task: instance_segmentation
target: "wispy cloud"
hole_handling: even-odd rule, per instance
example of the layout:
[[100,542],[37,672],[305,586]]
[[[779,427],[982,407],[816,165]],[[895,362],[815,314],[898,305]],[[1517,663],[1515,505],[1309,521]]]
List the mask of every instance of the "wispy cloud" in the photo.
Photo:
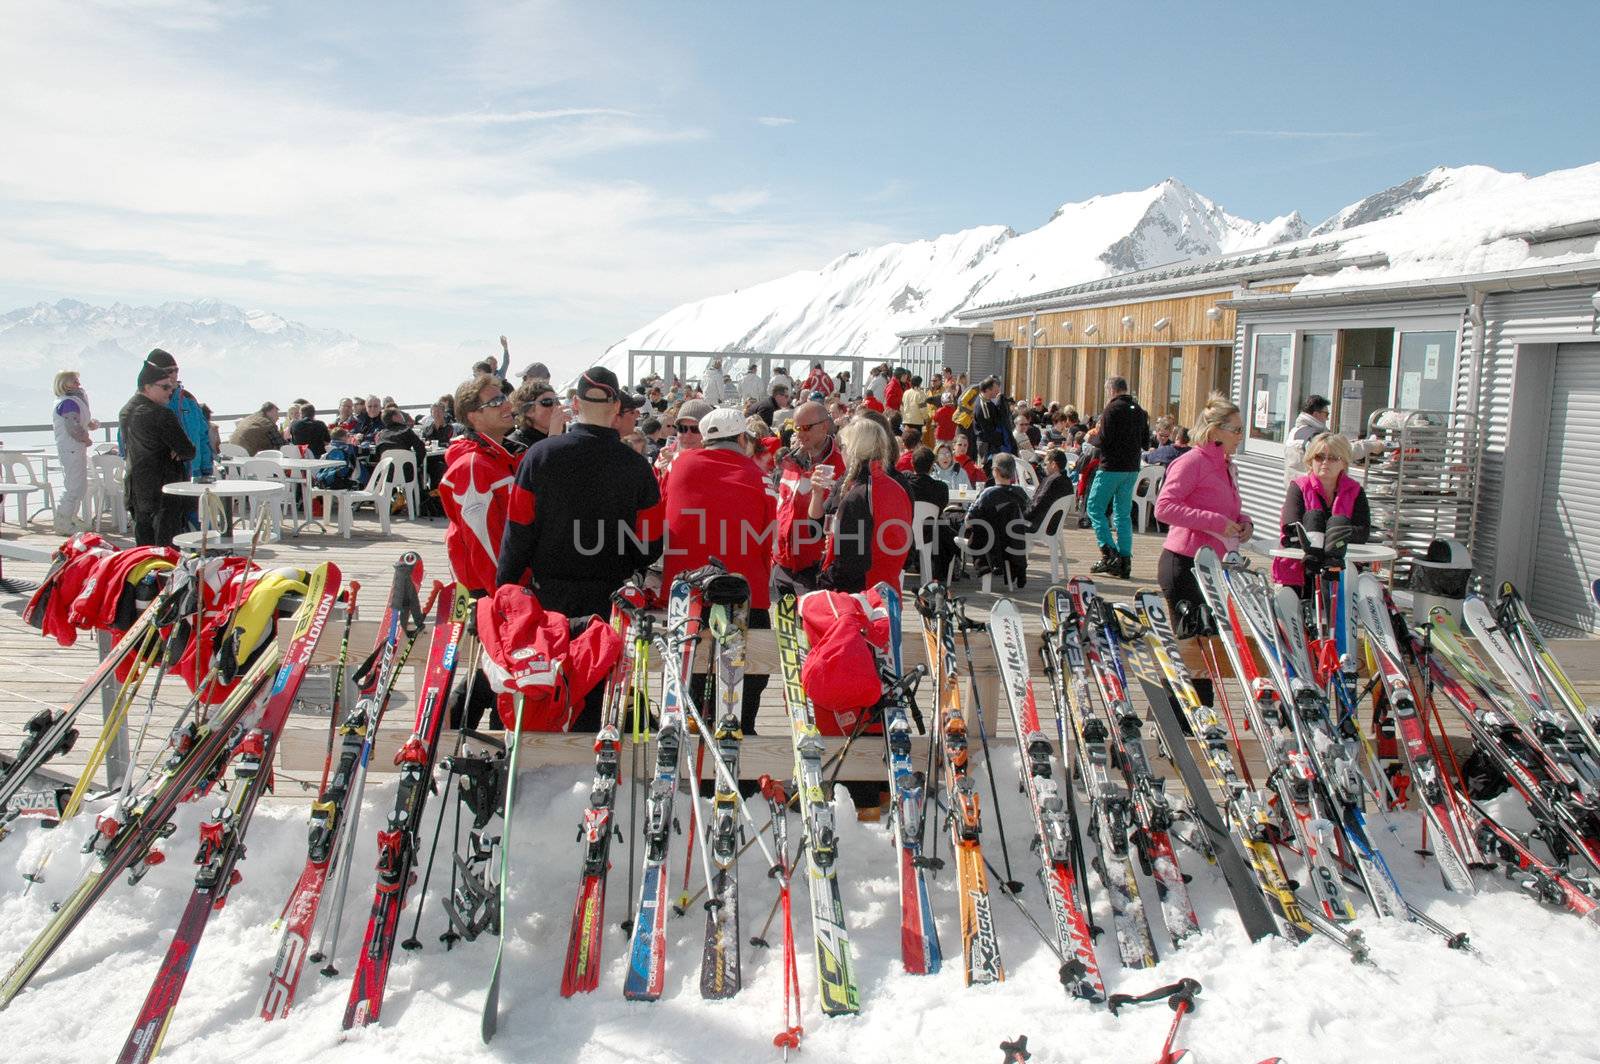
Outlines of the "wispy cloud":
[[716,210],[730,214],[743,213],[768,203],[772,197],[767,189],[751,189],[709,196],[706,201]]
[[761,125],[771,127],[780,127],[794,125],[797,121],[795,118],[782,116],[760,116],[755,120]]
[[454,114],[422,117],[418,121],[428,124],[445,125],[455,124],[466,125],[506,125],[543,122],[568,118],[601,117],[636,118],[633,112],[611,108],[589,107],[505,112],[466,112]]
[[1224,131],[1225,136],[1244,136],[1281,139],[1355,139],[1375,137],[1378,133],[1370,131],[1324,131],[1239,129]]

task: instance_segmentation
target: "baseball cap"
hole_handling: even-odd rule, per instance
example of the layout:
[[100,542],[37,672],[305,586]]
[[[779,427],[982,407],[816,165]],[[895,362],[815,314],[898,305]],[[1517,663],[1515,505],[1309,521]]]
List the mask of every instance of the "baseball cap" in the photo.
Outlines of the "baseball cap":
[[[739,411],[729,408],[717,408],[699,418],[700,433],[704,442],[709,443],[725,440],[736,439],[747,431],[746,419]],[[680,410],[680,418],[685,415]]]
[[636,409],[644,405],[646,401],[644,396],[628,392],[621,388],[620,383],[615,373],[608,368],[598,366],[591,368],[583,373],[578,382],[578,398],[589,401],[598,402],[620,401],[623,410]]
[[530,378],[537,379],[550,380],[551,374],[547,366],[541,362],[533,362],[521,371],[519,375],[520,379],[526,380]]

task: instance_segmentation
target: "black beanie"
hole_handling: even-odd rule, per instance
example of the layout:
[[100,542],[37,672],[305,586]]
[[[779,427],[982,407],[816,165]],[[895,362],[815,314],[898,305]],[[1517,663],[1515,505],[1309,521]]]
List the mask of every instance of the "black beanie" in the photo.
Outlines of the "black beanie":
[[140,370],[137,380],[137,388],[144,389],[150,385],[166,379],[173,373],[170,368],[152,364],[147,360]]
[[171,354],[160,348],[155,348],[150,351],[145,361],[147,365],[164,368],[169,371],[177,367],[177,362]]

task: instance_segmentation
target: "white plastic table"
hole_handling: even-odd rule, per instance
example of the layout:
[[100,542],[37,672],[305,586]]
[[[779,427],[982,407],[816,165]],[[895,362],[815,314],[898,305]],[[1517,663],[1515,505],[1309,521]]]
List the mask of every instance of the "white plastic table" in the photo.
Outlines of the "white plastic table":
[[228,505],[235,499],[264,499],[285,490],[285,484],[280,482],[231,479],[205,483],[190,481],[179,481],[166,484],[162,487],[163,494],[203,500],[199,508],[202,531],[210,531],[208,508],[202,503],[206,497],[220,498]]
[[292,458],[285,457],[279,463],[284,470],[289,481],[295,486],[300,505],[299,512],[292,532],[297,535],[308,526],[315,524],[321,530],[326,530],[321,522],[313,520],[311,514],[311,477],[318,471],[343,467],[347,464],[342,459]]

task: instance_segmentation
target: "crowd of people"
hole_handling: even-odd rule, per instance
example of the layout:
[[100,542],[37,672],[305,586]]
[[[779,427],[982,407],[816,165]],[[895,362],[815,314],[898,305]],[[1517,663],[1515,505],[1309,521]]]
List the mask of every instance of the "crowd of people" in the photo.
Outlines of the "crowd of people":
[[[1243,511],[1234,460],[1245,434],[1238,407],[1213,395],[1192,429],[1148,414],[1120,376],[1106,380],[1104,408],[1084,420],[1072,406],[1009,398],[994,376],[971,385],[948,367],[926,380],[902,367],[874,366],[863,386],[814,362],[799,382],[781,365],[765,380],[753,362],[735,382],[714,359],[699,383],[651,378],[628,388],[607,367],[592,367],[565,391],[553,386],[547,366],[533,362],[510,383],[508,357],[474,364],[471,375],[415,421],[388,396],[342,397],[326,421],[309,400],[265,404],[236,424],[228,441],[250,455],[287,448],[346,461],[324,483],[354,487],[387,451],[408,453],[448,526],[445,543],[454,575],[480,596],[508,583],[534,587],[545,608],[573,617],[607,613],[612,593],[637,573],[659,563],[663,583],[714,558],[750,581],[753,624],[765,625],[775,589],[861,591],[923,564],[915,545],[926,537],[936,579],[953,580],[969,565],[1015,589],[1026,585],[1028,542],[1060,500],[1078,494],[1102,555],[1092,571],[1125,579],[1132,573],[1132,490],[1142,467],[1165,467],[1153,515],[1166,531],[1156,572],[1180,625],[1200,612],[1192,561],[1200,546],[1234,551],[1256,535],[1255,522]],[[167,482],[212,475],[222,444],[208,409],[183,386],[175,358],[158,348],[145,359],[117,424],[136,543],[166,545],[193,517],[192,502],[162,494]],[[1312,546],[1331,530],[1362,543],[1370,531],[1370,506],[1349,468],[1380,450],[1377,441],[1351,441],[1328,430],[1329,402],[1308,398],[1285,446],[1286,494],[1279,518],[1281,544]],[[97,423],[77,372],[56,376],[53,421],[66,484],[56,507],[58,532],[80,528],[87,455]],[[1306,588],[1306,564],[1279,558],[1272,575],[1284,585]],[[937,516],[918,528],[916,503]]]

